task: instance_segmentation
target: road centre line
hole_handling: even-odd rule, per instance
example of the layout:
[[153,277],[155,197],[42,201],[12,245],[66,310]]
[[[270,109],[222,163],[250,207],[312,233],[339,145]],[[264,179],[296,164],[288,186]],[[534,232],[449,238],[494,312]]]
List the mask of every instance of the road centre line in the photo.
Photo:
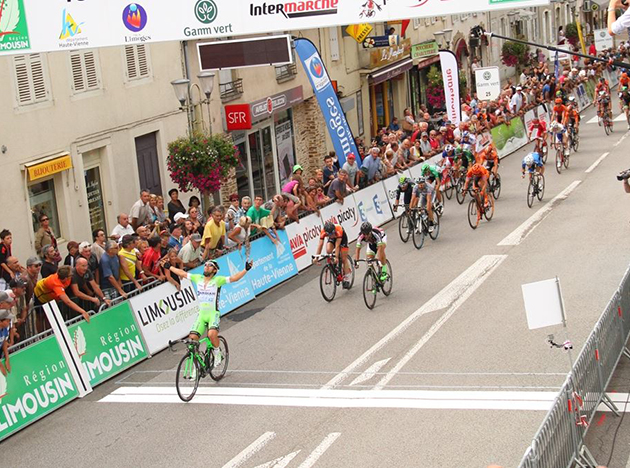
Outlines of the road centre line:
[[560,193],[535,213],[501,241],[496,245],[501,246],[517,246],[541,223],[557,204],[566,199],[577,187],[581,182],[581,180],[577,180],[573,182]]
[[611,153],[607,152],[603,154],[589,167],[589,168],[585,170],[585,173],[590,173]]
[[423,315],[448,307],[451,303],[455,301],[459,295],[463,294],[470,285],[476,281],[477,277],[482,276],[498,262],[502,261],[507,256],[503,255],[485,255],[472,265],[438,293],[430,300],[414,312],[379,341],[322,387],[324,389],[331,389],[338,385],[360,366],[362,365],[384,346],[403,332],[419,318]]
[[623,140],[627,137],[628,133],[626,133],[612,146],[615,147],[616,147],[623,142]]
[[330,447],[337,439],[342,433],[330,433],[316,448],[298,468],[310,468],[315,465],[317,461]]
[[223,468],[237,468],[244,464],[248,460],[265,446],[270,441],[276,436],[276,432],[266,432],[260,436],[260,437],[232,459],[223,466]]
[[477,277],[473,283],[467,286],[452,304],[446,312],[437,320],[421,338],[377,384],[374,388],[376,390],[382,390],[394,377],[413,357],[437,332],[452,316],[459,308],[485,281],[502,262],[508,256],[503,256],[494,263],[491,267],[484,271],[484,274]]

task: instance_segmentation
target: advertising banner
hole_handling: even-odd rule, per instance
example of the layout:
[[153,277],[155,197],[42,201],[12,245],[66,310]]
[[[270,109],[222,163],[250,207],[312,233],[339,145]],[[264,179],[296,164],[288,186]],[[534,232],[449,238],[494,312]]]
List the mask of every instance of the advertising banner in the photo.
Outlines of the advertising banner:
[[323,227],[323,218],[315,214],[312,214],[300,220],[300,223],[292,223],[286,226],[286,233],[288,237],[291,250],[295,261],[299,271],[303,270],[312,264],[312,256],[316,254],[316,250],[318,245],[320,234]]
[[292,174],[292,169],[296,162],[293,144],[292,125],[291,121],[286,121],[286,122],[276,125],[275,129],[278,163],[278,167],[280,175],[280,186],[284,186],[291,178]]
[[538,111],[538,116],[540,120],[544,120],[547,125],[547,128],[549,128],[551,115],[548,111],[546,106],[544,105],[539,105],[537,109]]
[[397,174],[386,179],[382,182],[384,186],[387,196],[394,218],[400,217],[404,211],[403,207],[404,203],[404,196],[405,195],[401,194],[400,199],[400,208],[396,211],[392,211],[396,201],[396,192],[399,184],[399,180],[403,175],[412,178],[411,172],[407,170],[402,173]]
[[577,103],[578,103],[579,109],[580,112],[591,104],[591,99],[587,92],[586,88],[584,84],[580,84],[574,91]]
[[254,294],[258,294],[271,288],[298,274],[298,269],[289,244],[287,233],[283,230],[277,230],[280,241],[276,246],[268,237],[261,238],[251,243],[251,259],[253,262],[253,267],[247,274],[246,278],[251,284]]
[[14,353],[10,356],[11,370],[6,377],[0,373],[0,440],[21,429],[76,398],[78,394],[75,384],[55,337],[51,336]]
[[609,84],[609,85],[611,89],[618,85],[619,79],[617,72],[607,69],[604,70],[604,75]]
[[508,155],[526,145],[529,141],[522,120],[519,118],[513,118],[509,124],[502,124],[491,129],[492,138],[497,150],[499,157],[502,158]]
[[346,32],[352,37],[359,43],[362,43],[372,30],[373,29],[371,25],[366,23],[362,23],[360,24],[350,25],[346,28]]
[[529,129],[532,122],[536,117],[536,114],[534,109],[530,109],[530,110],[526,112],[523,118],[524,122],[524,127],[526,131],[529,140],[530,135],[529,134]]
[[116,306],[94,315],[89,323],[83,321],[68,327],[69,334],[83,366],[87,372],[92,387],[123,371],[134,364],[147,358],[147,354],[128,302],[124,302]]
[[[376,24],[396,20],[408,20],[412,18],[444,16],[504,9],[528,8],[548,4],[550,0],[513,0],[509,1],[469,0],[465,2],[416,0],[400,0],[393,2],[378,1],[302,0],[279,0],[270,4],[267,0],[252,0],[234,9],[234,3],[223,0],[178,0],[176,9],[171,2],[160,1],[133,3],[128,0],[86,1],[4,0],[3,16],[0,20],[0,54],[29,52],[33,53],[69,49],[114,46],[163,41],[177,41],[261,34],[278,31],[294,31],[369,23]],[[366,27],[357,28],[357,36],[365,35]]]
[[459,92],[459,70],[456,55],[450,51],[440,51],[439,54],[445,93],[445,104],[449,119],[453,125],[459,125],[461,118],[461,112]]
[[196,292],[190,280],[182,280],[179,292],[171,283],[165,283],[140,295],[132,297],[129,301],[137,324],[148,348],[148,353],[153,354],[167,347],[169,340],[177,340],[187,335],[194,324],[198,313],[198,304]]
[[366,221],[370,222],[373,226],[381,226],[393,218],[393,217],[385,187],[382,183],[377,183],[354,194],[354,197],[359,216],[359,224]]

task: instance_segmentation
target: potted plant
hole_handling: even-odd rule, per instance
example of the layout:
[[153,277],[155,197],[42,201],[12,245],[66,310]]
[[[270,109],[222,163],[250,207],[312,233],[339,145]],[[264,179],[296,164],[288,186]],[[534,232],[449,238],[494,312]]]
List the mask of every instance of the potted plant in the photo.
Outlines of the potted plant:
[[531,58],[529,52],[529,48],[527,45],[513,41],[505,41],[502,47],[501,59],[503,64],[510,67],[516,67],[518,69],[529,64]]

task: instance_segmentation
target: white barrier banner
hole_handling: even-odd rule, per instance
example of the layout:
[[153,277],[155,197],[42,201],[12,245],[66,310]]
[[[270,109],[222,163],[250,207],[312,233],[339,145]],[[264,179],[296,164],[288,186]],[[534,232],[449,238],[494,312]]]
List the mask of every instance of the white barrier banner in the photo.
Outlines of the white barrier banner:
[[536,112],[532,109],[528,111],[527,111],[524,116],[524,121],[525,129],[529,138],[531,137],[530,132],[530,126],[532,122],[536,117]]
[[416,165],[410,168],[409,171],[412,177],[416,180],[420,177],[422,176],[421,169],[422,164],[416,164]]
[[586,91],[584,84],[580,84],[574,91],[574,95],[578,104],[579,112],[583,110],[591,104],[591,100]]
[[293,256],[296,262],[299,271],[303,270],[312,264],[312,255],[315,255],[321,231],[323,227],[323,219],[315,214],[313,214],[301,219],[299,223],[292,223],[286,226],[286,231]]
[[349,196],[344,199],[343,204],[333,203],[321,209],[321,214],[322,224],[327,221],[331,221],[342,226],[347,234],[349,242],[355,240],[359,234],[362,221],[355,199],[358,193],[362,193],[369,189],[364,189],[354,194]]
[[540,105],[538,108],[538,115],[539,119],[544,121],[546,123],[547,127],[548,128],[549,128],[550,122],[550,113],[548,113],[547,109],[544,105]]
[[[384,180],[383,182],[390,204],[395,219],[401,216],[404,210],[400,208],[394,212],[393,210],[396,200],[396,191],[398,187],[400,177],[404,176],[412,178],[411,171],[407,170],[405,172],[399,173]],[[404,196],[405,195],[401,194],[400,201],[400,205],[403,206],[404,204]]]
[[198,314],[198,302],[196,293],[192,284],[189,280],[184,279],[181,283],[181,290],[179,291],[170,283],[165,283],[140,295],[132,297],[129,301],[137,322],[148,348],[149,353],[153,354],[167,347],[169,340],[175,340],[180,339],[188,334],[195,322]]
[[354,194],[355,201],[359,216],[361,222],[369,221],[373,225],[380,226],[392,219],[393,215],[389,203],[385,188],[382,183],[377,183]]

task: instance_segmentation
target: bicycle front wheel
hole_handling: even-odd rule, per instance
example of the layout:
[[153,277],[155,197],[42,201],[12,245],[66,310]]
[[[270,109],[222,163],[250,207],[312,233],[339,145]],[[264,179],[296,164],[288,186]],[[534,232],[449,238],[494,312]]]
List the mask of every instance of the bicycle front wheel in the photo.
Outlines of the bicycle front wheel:
[[537,197],[539,201],[542,201],[544,194],[545,186],[545,182],[544,175],[540,174],[538,180],[538,190]]
[[410,235],[410,225],[411,227],[410,217],[406,211],[399,219],[398,229],[399,231],[399,235],[403,243],[408,242]]
[[605,120],[604,123],[604,128],[607,136],[608,135],[611,133],[611,128],[609,126],[608,120]]
[[494,179],[494,181],[493,194],[495,199],[498,200],[499,197],[501,192],[501,179],[500,174],[497,173]]
[[488,208],[484,208],[484,216],[487,221],[489,221],[493,218],[495,205],[494,199],[491,193],[488,196],[488,201],[489,205]]
[[527,204],[530,209],[533,205],[533,202],[536,196],[536,185],[535,178],[533,175],[530,179],[528,186],[527,199]]
[[448,177],[444,186],[444,193],[446,197],[449,201],[452,197],[453,192],[454,188],[452,176],[448,176]]
[[548,152],[548,146],[546,143],[542,145],[542,158],[543,164],[546,164],[547,160]]
[[419,215],[415,220],[413,229],[412,234],[412,238],[414,246],[417,250],[421,249],[424,243],[424,237],[425,237],[422,220]]
[[470,200],[468,208],[468,220],[469,224],[472,229],[476,229],[478,227],[479,221],[478,211],[477,207],[477,203],[475,199],[474,198]]
[[563,164],[563,160],[562,149],[559,149],[556,153],[556,159],[555,163],[556,171],[560,174],[562,170]]
[[[436,240],[439,234],[440,226],[440,217],[434,215],[433,227],[433,231],[429,230],[429,235],[432,240]],[[427,223],[429,222],[427,219]]]
[[390,263],[388,259],[386,263],[387,269],[387,274],[388,276],[382,286],[382,290],[385,296],[389,296],[391,294],[393,283],[393,271]]
[[210,375],[213,380],[218,381],[222,379],[225,375],[228,367],[229,359],[229,350],[227,342],[223,336],[219,336],[219,348],[222,359],[219,365],[215,365],[213,350],[209,350],[206,352],[211,353]]
[[327,302],[331,302],[334,298],[336,293],[337,283],[336,275],[333,269],[330,265],[325,265],[320,274],[320,289],[322,296]]
[[569,167],[570,155],[568,155],[564,157],[564,165],[565,169],[568,169]]
[[369,310],[373,310],[376,300],[377,290],[377,282],[374,271],[370,266],[364,276],[363,285],[363,295],[364,301]]
[[198,388],[201,372],[199,365],[192,352],[188,352],[181,359],[177,368],[176,381],[176,389],[180,399],[185,402],[189,402],[194,396]]
[[462,205],[464,201],[465,197],[465,193],[462,193],[463,188],[465,184],[465,180],[462,175],[458,180],[455,190],[456,190],[456,199],[458,203],[458,204]]
[[350,268],[350,279],[348,289],[351,289],[354,283],[355,279],[355,269],[353,261],[349,258],[348,257],[348,261]]
[[573,139],[573,148],[575,152],[577,152],[579,147],[579,135],[575,135]]

